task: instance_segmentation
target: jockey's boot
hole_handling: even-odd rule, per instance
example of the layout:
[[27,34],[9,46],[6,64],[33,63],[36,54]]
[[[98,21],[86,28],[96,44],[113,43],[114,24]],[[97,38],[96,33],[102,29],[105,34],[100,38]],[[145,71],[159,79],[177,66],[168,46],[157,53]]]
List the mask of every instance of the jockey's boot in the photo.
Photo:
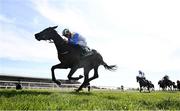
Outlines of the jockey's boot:
[[81,56],[85,56],[87,52],[85,48],[83,47],[81,47]]
[[81,49],[81,56],[85,57],[86,56],[92,55],[93,53],[90,49],[90,48],[86,46],[82,46]]

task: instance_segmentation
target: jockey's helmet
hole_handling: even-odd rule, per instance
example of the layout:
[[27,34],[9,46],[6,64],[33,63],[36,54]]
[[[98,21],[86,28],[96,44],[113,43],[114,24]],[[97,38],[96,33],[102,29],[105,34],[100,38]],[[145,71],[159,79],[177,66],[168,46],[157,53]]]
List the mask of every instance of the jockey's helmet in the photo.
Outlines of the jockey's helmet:
[[63,36],[65,36],[70,33],[69,29],[64,29],[62,33]]

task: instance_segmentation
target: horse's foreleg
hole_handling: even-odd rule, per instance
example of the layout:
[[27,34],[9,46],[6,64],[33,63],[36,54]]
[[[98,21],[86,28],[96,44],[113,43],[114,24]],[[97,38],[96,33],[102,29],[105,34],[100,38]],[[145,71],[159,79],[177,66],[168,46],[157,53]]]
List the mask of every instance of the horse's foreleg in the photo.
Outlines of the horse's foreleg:
[[147,87],[149,94],[150,92],[150,87],[149,86]]
[[52,79],[56,84],[60,86],[61,84],[61,82],[56,80],[56,79],[55,75],[54,70],[58,68],[65,68],[63,64],[59,64],[52,66],[51,71],[52,75]]
[[79,77],[72,77],[72,76],[74,73],[78,68],[79,67],[75,67],[71,68],[71,69],[68,75],[68,79],[71,80],[78,80],[84,77],[82,75],[79,75]]
[[142,91],[142,87],[140,85],[140,93]]

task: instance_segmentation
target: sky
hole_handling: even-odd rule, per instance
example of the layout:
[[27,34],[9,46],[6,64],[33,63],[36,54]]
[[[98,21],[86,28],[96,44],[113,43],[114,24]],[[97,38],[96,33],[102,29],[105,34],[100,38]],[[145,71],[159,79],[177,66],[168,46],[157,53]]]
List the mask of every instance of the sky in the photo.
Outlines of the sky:
[[[144,72],[147,79],[152,81],[152,82],[158,90],[157,82],[164,76],[168,75],[172,81],[180,80],[180,4],[180,0],[102,0],[0,0],[0,73],[2,74],[24,76],[36,77],[51,78],[51,72],[50,70],[52,66],[59,63],[56,50],[54,44],[44,41],[37,41],[34,36],[34,34],[50,26],[58,25],[57,32],[61,35],[63,29],[66,28],[73,32],[78,32],[86,38],[88,45],[91,49],[95,49],[102,55],[105,62],[110,65],[117,65],[118,69],[112,72],[104,69],[104,67],[100,65],[99,72],[99,78],[91,82],[92,85],[101,86],[119,86],[124,85],[125,88],[138,87],[139,85],[136,81],[136,77],[140,69]],[[67,75],[70,69],[57,69],[55,71],[57,79],[67,79]],[[83,74],[83,70],[79,69],[73,76],[78,76],[79,74]],[[93,71],[91,71],[89,76],[93,76]]]

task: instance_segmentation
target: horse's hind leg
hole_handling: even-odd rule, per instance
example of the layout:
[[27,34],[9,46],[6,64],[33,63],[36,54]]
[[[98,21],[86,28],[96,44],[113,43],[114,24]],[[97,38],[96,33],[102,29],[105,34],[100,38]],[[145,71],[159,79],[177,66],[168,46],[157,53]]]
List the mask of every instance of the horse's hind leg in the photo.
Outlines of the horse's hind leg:
[[94,73],[93,77],[89,78],[84,86],[85,87],[89,86],[88,87],[89,90],[90,88],[90,80],[91,82],[94,78],[95,79],[99,77],[98,72],[98,67],[95,67],[94,69]]
[[83,89],[81,88],[88,86],[89,84],[89,79],[88,81],[89,75],[89,73],[90,69],[86,68],[84,70],[84,81],[81,85],[76,91],[76,92],[80,92],[79,91]]
[[99,77],[98,72],[98,67],[95,67],[94,69],[94,73],[93,77],[89,78],[89,80],[87,81],[91,82],[90,81]]

